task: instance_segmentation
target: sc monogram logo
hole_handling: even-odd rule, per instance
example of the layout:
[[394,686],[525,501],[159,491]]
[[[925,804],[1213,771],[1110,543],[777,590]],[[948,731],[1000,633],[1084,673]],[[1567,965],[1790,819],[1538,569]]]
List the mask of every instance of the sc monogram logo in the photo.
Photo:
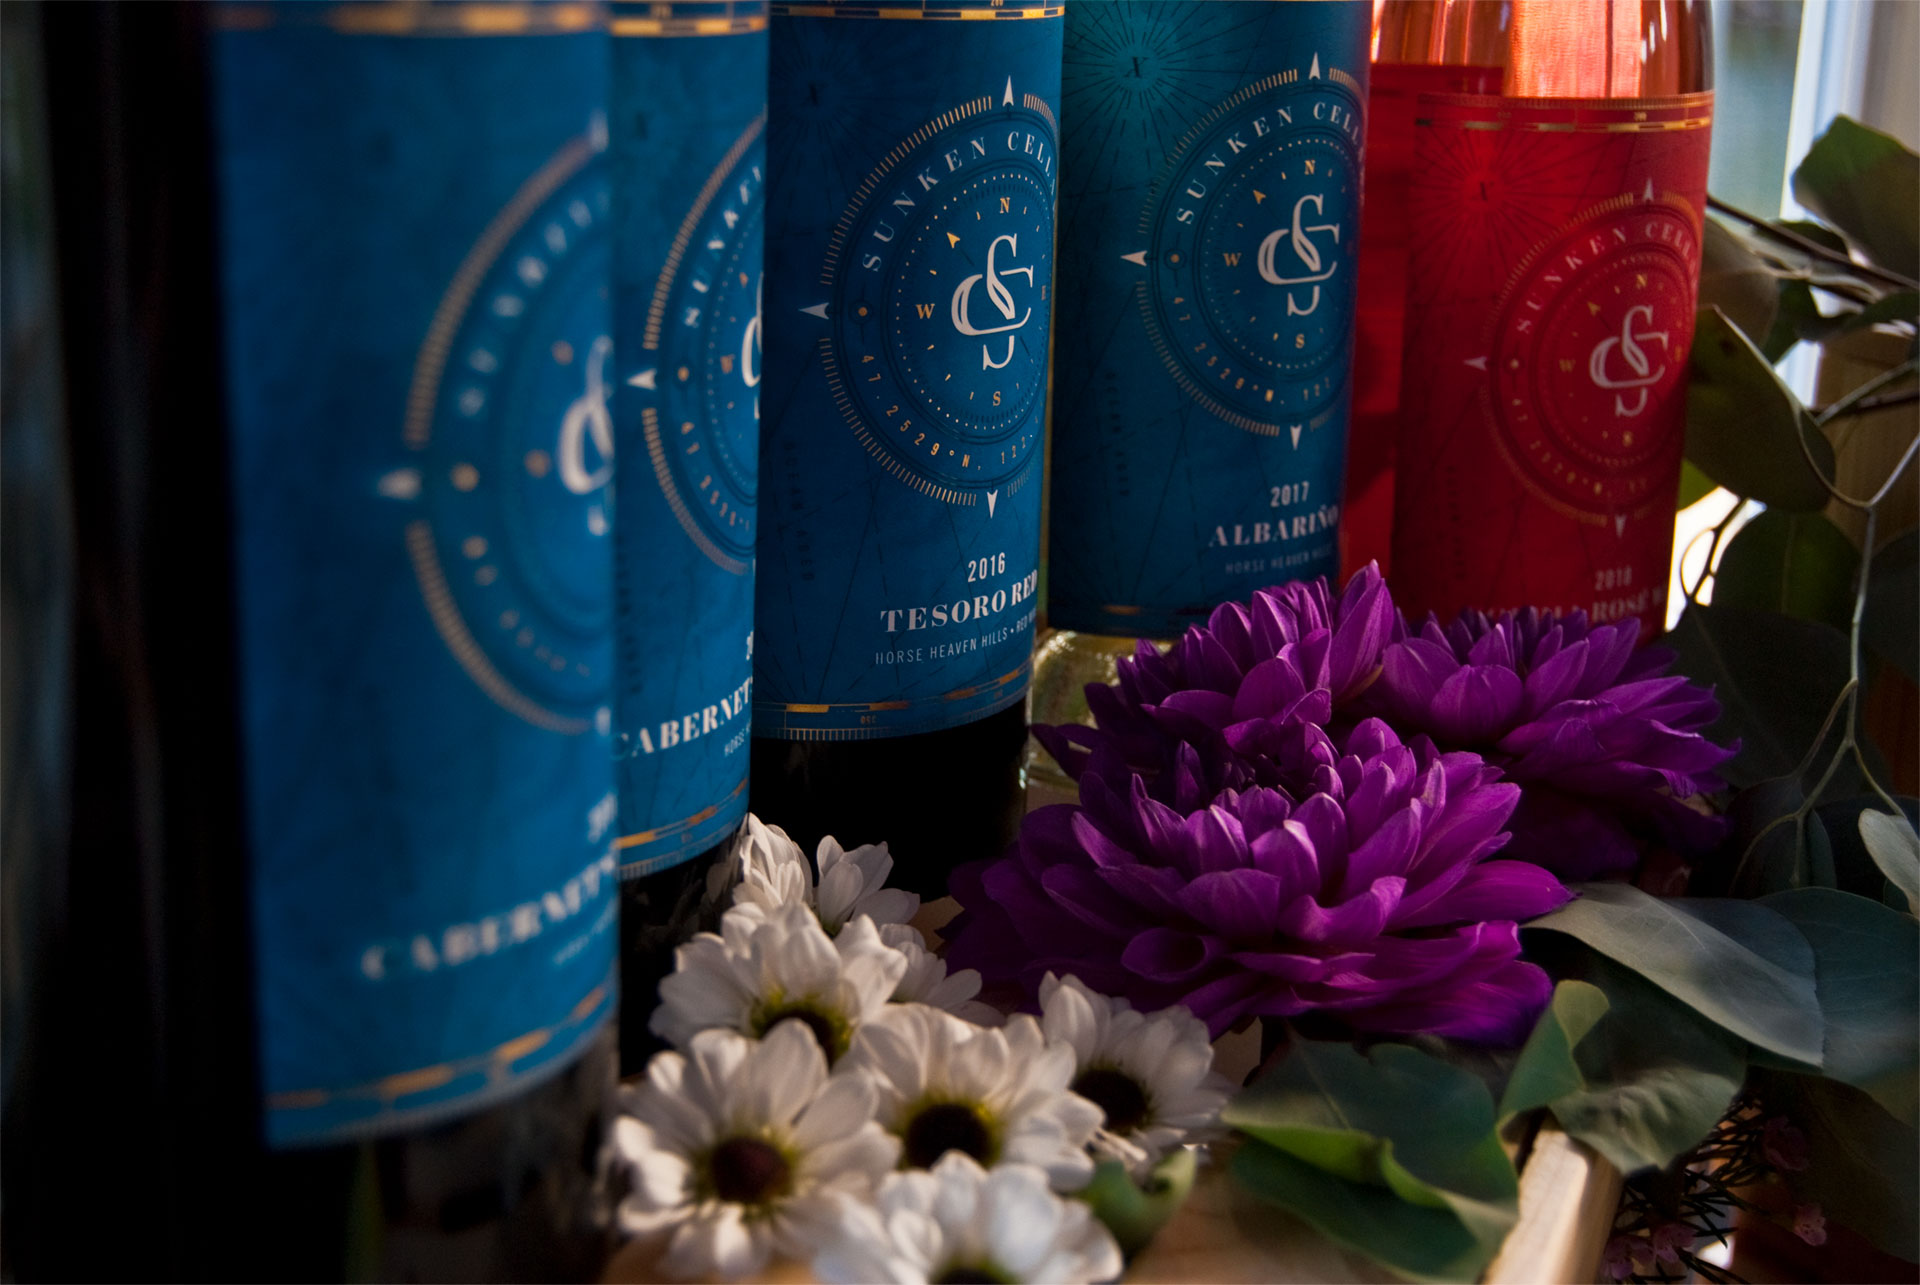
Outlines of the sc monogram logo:
[[[1656,342],[1663,352],[1669,348],[1669,332],[1663,330],[1634,333],[1635,324],[1652,325],[1654,309],[1649,305],[1639,305],[1627,309],[1618,335],[1609,335],[1593,346],[1589,359],[1589,377],[1596,387],[1608,390],[1633,390],[1635,401],[1629,406],[1623,393],[1615,393],[1613,404],[1615,417],[1626,418],[1642,415],[1648,407],[1649,388],[1664,378],[1667,368],[1665,361],[1657,368],[1653,368],[1642,344]],[[1609,371],[1624,363],[1626,370],[1624,376],[1616,379]],[[1620,360],[1616,364],[1611,361],[1617,351]]]
[[826,262],[835,265],[829,302],[802,310],[831,323],[822,364],[842,415],[862,445],[894,478],[948,505],[985,507],[990,517],[1037,453],[1048,349],[1055,189],[1055,121],[1043,99],[1018,93],[1009,77],[991,93],[950,110],[917,132],[866,179],[830,241]]
[[1602,202],[1538,245],[1516,266],[1488,339],[1489,409],[1497,429],[1494,440],[1521,481],[1547,504],[1580,520],[1602,524],[1671,502],[1671,477],[1685,438],[1676,428],[1682,412],[1700,242],[1691,211],[1683,202],[1648,194]]
[[[1299,198],[1293,207],[1291,227],[1276,228],[1260,243],[1256,265],[1260,276],[1271,285],[1287,287],[1311,285],[1312,291],[1306,307],[1300,307],[1292,290],[1287,294],[1287,315],[1292,316],[1309,316],[1318,308],[1321,300],[1320,284],[1330,279],[1340,265],[1329,260],[1324,267],[1320,248],[1313,239],[1314,234],[1327,234],[1335,247],[1340,241],[1341,226],[1336,222],[1303,226],[1303,212],[1310,203],[1317,215],[1324,215],[1325,197],[1319,194],[1309,194]],[[1275,265],[1276,253],[1284,238],[1305,275],[1282,277]]]
[[[1011,256],[1018,253],[1018,234],[1007,234],[993,238],[988,247],[984,272],[966,277],[953,293],[951,315],[954,327],[960,334],[971,337],[995,335],[1024,328],[1033,315],[1030,306],[1016,318],[1016,304],[1002,277],[1023,276],[1029,289],[1034,286],[1032,266],[999,268],[995,257],[1003,243]],[[986,295],[1007,324],[975,327],[968,316],[974,286],[983,281],[986,285]],[[981,369],[1004,369],[1012,361],[1015,339],[1008,335],[1005,353],[997,362],[991,357],[991,345],[981,344]]]

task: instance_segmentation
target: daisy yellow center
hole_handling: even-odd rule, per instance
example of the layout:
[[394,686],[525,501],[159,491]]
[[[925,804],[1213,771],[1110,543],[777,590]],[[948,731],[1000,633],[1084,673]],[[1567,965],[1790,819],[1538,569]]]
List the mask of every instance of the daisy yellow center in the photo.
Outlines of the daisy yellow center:
[[849,1024],[839,1014],[826,1011],[807,999],[788,1000],[776,996],[756,1008],[751,1019],[753,1035],[762,1039],[779,1023],[786,1020],[798,1020],[812,1033],[830,1065],[846,1052],[850,1038]]
[[708,1156],[706,1168],[712,1194],[723,1202],[751,1205],[766,1204],[787,1194],[791,1189],[792,1165],[780,1149],[764,1139],[752,1137],[734,1137],[721,1142]]
[[989,1168],[997,1161],[998,1148],[993,1129],[978,1107],[969,1103],[937,1102],[924,1105],[911,1114],[902,1135],[905,1162],[909,1167],[929,1169],[948,1151],[960,1151]]
[[1144,1090],[1133,1076],[1114,1068],[1097,1066],[1082,1073],[1071,1085],[1072,1091],[1093,1102],[1105,1112],[1105,1128],[1114,1133],[1123,1133],[1141,1126],[1147,1119],[1150,1105]]

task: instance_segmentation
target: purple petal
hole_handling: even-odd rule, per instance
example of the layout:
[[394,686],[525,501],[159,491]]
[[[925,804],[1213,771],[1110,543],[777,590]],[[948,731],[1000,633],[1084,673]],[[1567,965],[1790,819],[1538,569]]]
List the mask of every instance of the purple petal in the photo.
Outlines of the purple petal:
[[1412,1001],[1395,1001],[1346,1014],[1349,1021],[1363,1029],[1399,1034],[1426,1033],[1481,1044],[1513,1047],[1526,1039],[1551,997],[1552,981],[1543,970],[1526,962],[1512,961],[1490,977],[1453,992]]
[[1317,853],[1308,829],[1299,820],[1288,820],[1279,827],[1256,837],[1250,845],[1250,856],[1255,867],[1276,879],[1281,889],[1281,902],[1318,890],[1324,881]]
[[1495,860],[1472,867],[1442,896],[1423,906],[1417,903],[1418,893],[1410,895],[1390,922],[1394,931],[1456,923],[1529,920],[1562,906],[1573,896],[1550,871],[1525,861]]
[[1188,869],[1196,876],[1209,872],[1241,869],[1248,865],[1250,859],[1246,839],[1238,820],[1223,809],[1207,808],[1188,817],[1184,825],[1184,851]]
[[1251,669],[1231,702],[1232,721],[1237,722],[1255,718],[1276,716],[1290,708],[1306,694],[1309,686],[1295,667],[1284,658],[1276,657],[1262,661]]
[[1343,899],[1355,896],[1385,876],[1404,876],[1409,872],[1420,836],[1420,819],[1410,808],[1391,815],[1381,827],[1348,854],[1346,868],[1342,875],[1338,895]]
[[1051,900],[1075,919],[1102,934],[1123,938],[1137,931],[1147,921],[1137,908],[1113,891],[1095,872],[1083,867],[1061,864],[1049,868],[1039,875],[1039,882]]
[[1426,725],[1441,742],[1457,746],[1470,746],[1491,743],[1511,726],[1523,703],[1524,688],[1520,677],[1508,668],[1475,665],[1457,671],[1441,684],[1427,710]]
[[1189,980],[1199,975],[1225,950],[1224,945],[1212,937],[1165,927],[1152,927],[1135,935],[1122,952],[1122,962],[1130,970],[1153,981],[1175,983]]
[[1308,839],[1308,848],[1311,853],[1342,854],[1349,849],[1349,831],[1346,814],[1342,806],[1326,793],[1311,795],[1293,811],[1292,819],[1303,829]]
[[1399,878],[1382,878],[1366,891],[1329,909],[1310,897],[1299,897],[1284,907],[1277,919],[1282,933],[1311,942],[1343,946],[1361,944],[1372,940],[1380,934],[1404,891],[1405,881]]
[[1257,941],[1271,938],[1286,889],[1282,880],[1261,870],[1244,869],[1204,874],[1190,882],[1179,895],[1179,906],[1201,925],[1229,941]]

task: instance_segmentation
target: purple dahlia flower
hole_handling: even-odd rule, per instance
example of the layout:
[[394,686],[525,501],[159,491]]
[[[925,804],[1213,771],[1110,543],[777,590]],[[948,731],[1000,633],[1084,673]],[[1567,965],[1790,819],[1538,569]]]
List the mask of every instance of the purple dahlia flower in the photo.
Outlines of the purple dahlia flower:
[[1523,1039],[1550,996],[1550,982],[1542,970],[1520,960],[1516,923],[1563,905],[1570,895],[1553,875],[1535,864],[1493,859],[1520,791],[1472,753],[1440,754],[1424,743],[1405,746],[1384,723],[1370,719],[1355,727],[1341,754],[1319,729],[1304,724],[1295,769],[1308,781],[1299,794],[1259,785],[1180,808],[1157,800],[1112,746],[1102,746],[1081,767],[1081,802],[1031,812],[1007,856],[958,871],[953,889],[965,909],[951,936],[950,963],[1032,990],[1047,971],[1076,974],[1090,986],[1148,1009],[1184,1003],[1217,1035],[1244,1017],[1332,1013],[1359,1030],[1398,1034],[1428,1032],[1481,1042],[1510,1043]]
[[1725,822],[1691,808],[1684,800],[1721,787],[1717,769],[1736,752],[1702,736],[1721,712],[1710,691],[1679,675],[1665,675],[1674,654],[1661,648],[1636,649],[1638,622],[1593,626],[1580,611],[1557,617],[1530,609],[1493,618],[1469,611],[1444,628],[1431,616],[1418,632],[1387,647],[1380,679],[1366,694],[1367,707],[1406,731],[1424,732],[1445,749],[1475,749],[1525,791],[1513,821],[1513,855],[1539,861],[1572,880],[1632,869],[1650,838],[1690,854],[1705,852],[1720,842]]
[[1324,577],[1256,592],[1248,604],[1226,603],[1215,609],[1205,628],[1193,627],[1164,654],[1142,639],[1133,657],[1118,660],[1116,685],[1089,684],[1086,696],[1097,727],[1037,726],[1032,731],[1071,777],[1078,778],[1097,749],[1108,748],[1148,780],[1151,792],[1163,802],[1175,803],[1178,745],[1190,745],[1196,753],[1185,764],[1209,793],[1282,783],[1274,767],[1236,743],[1255,733],[1233,734],[1234,727],[1330,723],[1337,707],[1350,704],[1378,679],[1384,649],[1401,628],[1377,566],[1371,564],[1354,576],[1336,601]]

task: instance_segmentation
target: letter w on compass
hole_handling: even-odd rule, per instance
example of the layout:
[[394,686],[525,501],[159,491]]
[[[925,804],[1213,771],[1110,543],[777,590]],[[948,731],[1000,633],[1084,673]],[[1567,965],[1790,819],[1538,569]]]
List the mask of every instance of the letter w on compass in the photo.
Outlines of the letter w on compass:
[[[1619,335],[1603,338],[1590,352],[1589,377],[1598,388],[1614,390],[1634,390],[1638,396],[1630,407],[1623,392],[1615,392],[1614,411],[1617,418],[1630,418],[1643,412],[1647,408],[1649,386],[1657,382],[1666,374],[1665,361],[1655,370],[1641,344],[1657,342],[1664,352],[1670,347],[1668,331],[1633,333],[1637,317],[1642,325],[1651,325],[1654,311],[1650,305],[1635,305],[1625,313]],[[1610,363],[1616,351],[1628,369],[1624,378],[1614,378],[1610,371]]]
[[[996,255],[999,244],[1007,244],[1010,255],[1018,254],[1016,234],[1002,234],[989,244],[985,273],[968,276],[956,289],[951,300],[951,317],[953,325],[960,334],[968,336],[994,335],[1017,330],[1025,326],[1031,316],[1031,307],[1015,321],[1017,310],[1011,292],[1003,282],[1002,277],[1024,276],[1030,288],[1033,284],[1033,268],[1029,266],[1001,269],[997,268]],[[972,291],[975,285],[984,280],[989,301],[1008,324],[978,328],[971,323],[969,314]],[[982,343],[982,369],[1001,369],[1011,361],[1015,340],[1013,334],[1007,334],[1004,358],[997,362],[991,359],[990,344]]]
[[[1304,316],[1315,312],[1320,301],[1320,283],[1330,278],[1339,266],[1337,262],[1330,262],[1322,269],[1322,253],[1312,234],[1329,233],[1335,246],[1340,241],[1340,227],[1337,222],[1303,226],[1303,210],[1311,201],[1317,216],[1324,216],[1324,198],[1317,193],[1300,197],[1293,209],[1291,227],[1278,228],[1266,236],[1259,246],[1257,264],[1261,277],[1270,284],[1285,287],[1312,285],[1311,299],[1304,308],[1297,305],[1294,291],[1289,287],[1287,298],[1287,315]],[[1305,270],[1305,276],[1281,277],[1275,263],[1276,252],[1283,238],[1287,240],[1294,255]]]

